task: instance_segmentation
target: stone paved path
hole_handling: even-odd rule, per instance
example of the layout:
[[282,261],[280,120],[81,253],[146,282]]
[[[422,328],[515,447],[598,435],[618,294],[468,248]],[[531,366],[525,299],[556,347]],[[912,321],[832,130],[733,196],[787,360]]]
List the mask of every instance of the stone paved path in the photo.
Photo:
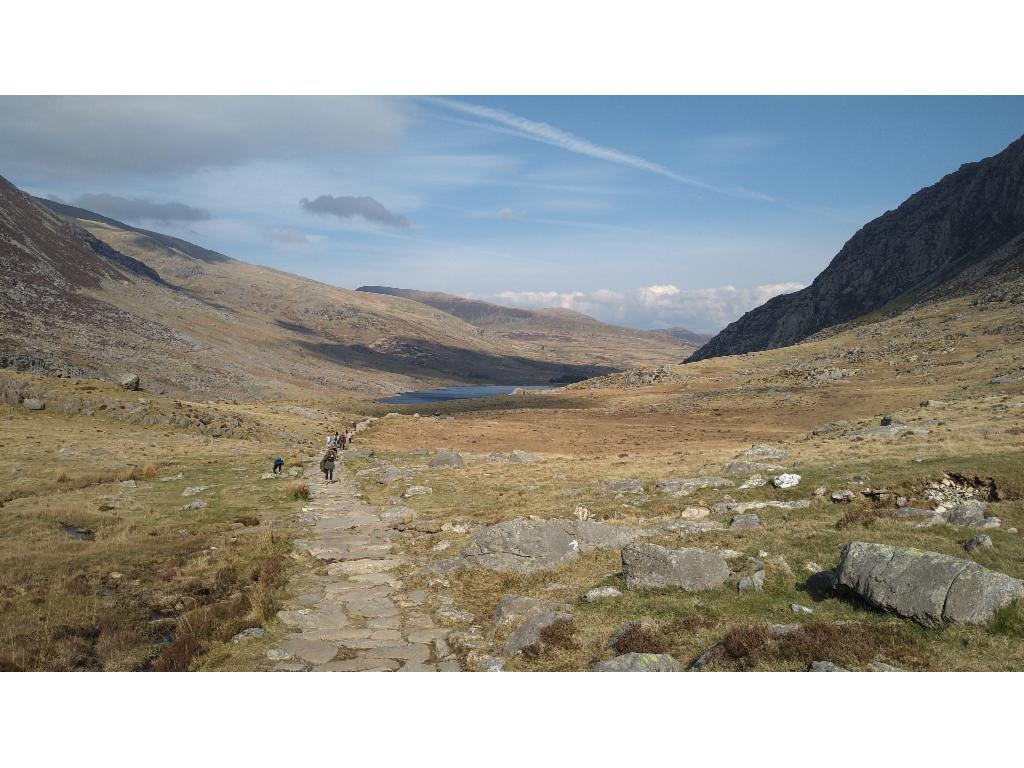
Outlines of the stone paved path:
[[278,615],[294,631],[267,656],[277,660],[274,671],[455,671],[461,670],[446,641],[450,630],[436,625],[430,612],[429,595],[423,591],[405,592],[400,572],[413,564],[396,551],[395,532],[387,514],[357,498],[355,485],[341,461],[336,471],[336,482],[326,485],[315,463],[305,471],[313,498],[302,510],[316,523],[311,538],[295,542],[297,548],[328,564],[325,575],[299,575],[292,584],[302,590]]

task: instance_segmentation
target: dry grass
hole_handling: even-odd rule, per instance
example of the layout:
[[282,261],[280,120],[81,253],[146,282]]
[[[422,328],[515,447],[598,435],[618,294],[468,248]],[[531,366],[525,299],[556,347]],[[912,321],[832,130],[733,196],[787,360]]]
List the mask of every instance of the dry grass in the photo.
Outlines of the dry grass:
[[285,485],[284,490],[287,498],[294,500],[309,500],[311,497],[311,493],[307,483],[299,481],[291,481]]

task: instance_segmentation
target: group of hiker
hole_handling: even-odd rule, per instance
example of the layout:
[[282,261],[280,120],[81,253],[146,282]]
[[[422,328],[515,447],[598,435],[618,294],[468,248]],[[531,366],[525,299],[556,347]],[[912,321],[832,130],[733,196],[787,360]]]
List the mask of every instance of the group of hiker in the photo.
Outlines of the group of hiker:
[[[320,462],[320,469],[323,473],[326,482],[333,482],[333,474],[339,450],[347,450],[353,441],[357,430],[357,423],[353,423],[345,432],[336,431],[328,435],[326,439],[326,452]],[[274,458],[273,467],[273,474],[278,475],[282,474],[284,459],[279,456]]]
[[337,457],[337,450],[347,450],[348,446],[353,442],[356,432],[356,425],[354,422],[348,429],[343,432],[337,431],[328,435],[326,439],[327,449],[325,454],[320,463],[320,468],[325,478],[325,482],[333,482],[333,474]]

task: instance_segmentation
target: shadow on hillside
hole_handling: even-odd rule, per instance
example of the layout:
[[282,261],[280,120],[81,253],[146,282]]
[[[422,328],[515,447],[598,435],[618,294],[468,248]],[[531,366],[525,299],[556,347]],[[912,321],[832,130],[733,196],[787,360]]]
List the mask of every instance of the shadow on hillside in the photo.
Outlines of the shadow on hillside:
[[392,373],[414,376],[425,373],[447,376],[469,384],[532,385],[548,384],[553,380],[578,380],[611,373],[616,370],[606,366],[590,366],[554,363],[515,356],[502,356],[447,346],[419,339],[392,339],[388,351],[378,351],[364,345],[351,345],[339,343],[316,343],[312,341],[300,341],[300,346],[318,357],[327,361]]

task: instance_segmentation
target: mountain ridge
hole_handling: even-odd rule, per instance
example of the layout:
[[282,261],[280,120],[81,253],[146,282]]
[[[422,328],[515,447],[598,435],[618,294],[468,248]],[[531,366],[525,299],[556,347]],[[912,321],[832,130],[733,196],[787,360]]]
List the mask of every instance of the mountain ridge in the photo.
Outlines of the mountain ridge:
[[855,233],[809,287],[793,293],[777,296],[736,320],[689,357],[688,361],[788,346],[835,325],[849,322],[914,294],[926,297],[974,265],[979,265],[1024,232],[1024,136],[991,157],[969,163],[910,196],[901,205],[872,220]]

